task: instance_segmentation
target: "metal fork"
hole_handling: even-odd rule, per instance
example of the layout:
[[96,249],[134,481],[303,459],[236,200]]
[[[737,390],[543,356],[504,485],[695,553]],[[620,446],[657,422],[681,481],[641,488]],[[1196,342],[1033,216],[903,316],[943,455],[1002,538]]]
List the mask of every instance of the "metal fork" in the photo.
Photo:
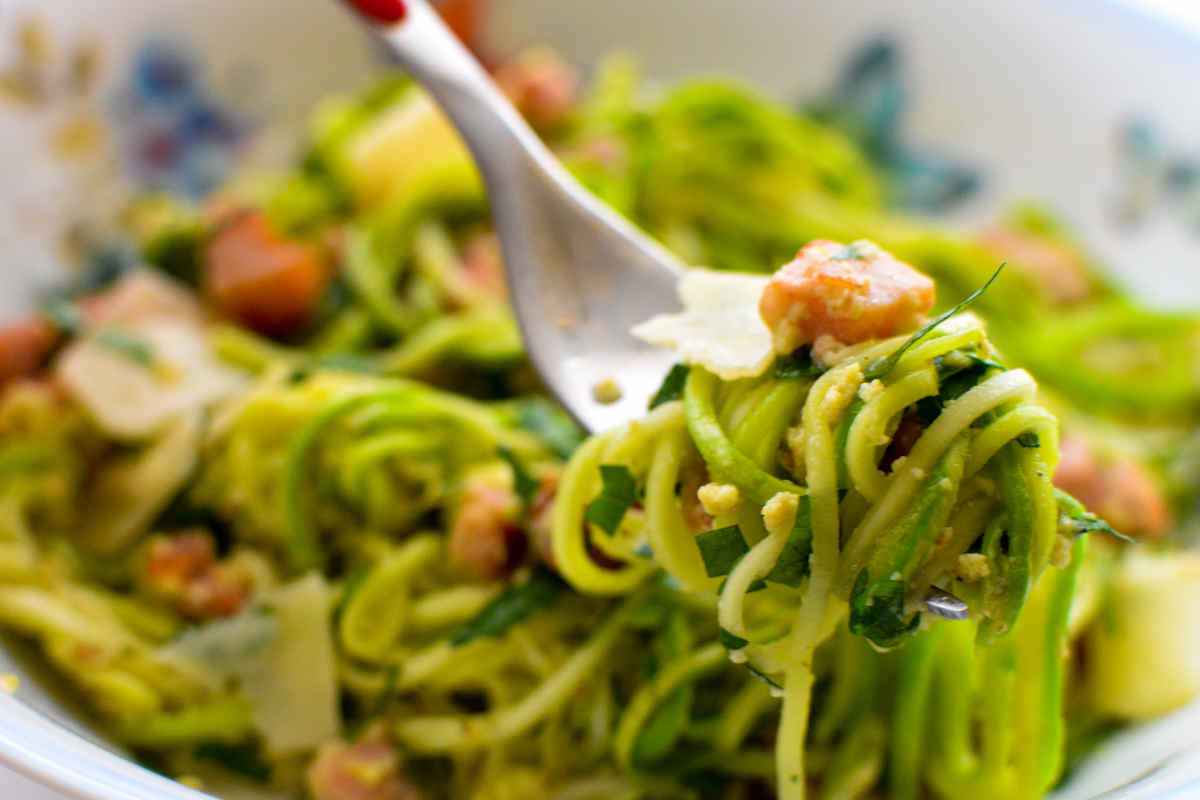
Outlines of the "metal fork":
[[[670,355],[635,340],[629,330],[637,323],[677,306],[675,284],[683,266],[669,253],[585,190],[561,165],[498,89],[478,62],[453,35],[425,0],[347,0],[369,23],[397,60],[443,108],[472,152],[486,184],[505,261],[510,292],[529,357],[550,390],[583,426],[592,431],[604,430],[644,414],[649,400],[669,367]],[[620,388],[620,399],[608,403],[597,400],[596,386],[611,379]]]

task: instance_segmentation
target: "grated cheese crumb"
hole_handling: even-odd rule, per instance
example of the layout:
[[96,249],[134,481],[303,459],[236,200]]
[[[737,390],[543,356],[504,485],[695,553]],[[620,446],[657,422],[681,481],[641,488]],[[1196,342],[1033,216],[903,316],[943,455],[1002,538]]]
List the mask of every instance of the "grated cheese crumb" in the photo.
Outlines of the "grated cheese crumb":
[[958,556],[955,572],[957,577],[966,582],[974,582],[988,577],[991,573],[991,566],[989,558],[981,553],[966,553]]
[[837,364],[841,359],[848,346],[844,344],[831,335],[823,334],[816,338],[811,349],[811,355],[816,365],[827,369]]
[[859,386],[858,396],[864,403],[868,403],[883,393],[886,388],[880,379],[876,379]]
[[857,393],[863,378],[862,366],[856,363],[841,371],[838,380],[828,390],[821,405],[821,413],[827,421],[833,422],[839,419]]
[[700,487],[697,493],[698,498],[706,513],[713,517],[731,513],[737,509],[741,501],[739,489],[731,484],[709,483]]
[[779,492],[769,499],[762,509],[762,517],[767,531],[772,534],[789,534],[794,525],[799,501],[798,495],[788,492]]

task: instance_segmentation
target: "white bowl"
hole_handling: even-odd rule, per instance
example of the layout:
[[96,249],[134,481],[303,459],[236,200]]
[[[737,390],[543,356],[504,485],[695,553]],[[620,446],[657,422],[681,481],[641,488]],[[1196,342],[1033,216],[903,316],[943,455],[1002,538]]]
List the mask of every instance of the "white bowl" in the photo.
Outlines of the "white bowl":
[[[948,221],[966,222],[986,216],[1016,199],[1039,199],[1061,212],[1120,278],[1153,305],[1200,308],[1200,242],[1193,197],[1158,190],[1162,170],[1187,160],[1191,134],[1200,129],[1200,41],[1111,0],[1012,0],[990,3],[955,0],[652,0],[494,0],[488,35],[498,51],[544,41],[584,65],[617,48],[636,54],[654,79],[668,80],[699,73],[731,73],[789,100],[812,98],[828,88],[849,53],[873,36],[891,35],[906,55],[912,110],[904,135],[918,145],[980,167],[984,189]],[[43,19],[62,56],[87,36],[102,41],[104,68],[89,100],[77,100],[59,86],[46,104],[28,108],[0,104],[0,242],[4,242],[0,317],[18,313],[58,277],[63,225],[85,213],[112,207],[130,186],[127,163],[106,159],[103,148],[64,158],[47,143],[66,126],[91,113],[104,118],[110,142],[139,142],[154,114],[134,114],[118,98],[129,80],[129,65],[149,40],[170,41],[202,54],[211,96],[259,131],[241,144],[259,158],[279,157],[313,104],[325,94],[362,84],[378,66],[376,54],[337,3],[287,0],[0,0],[0,65],[13,63],[15,27],[34,13]],[[15,697],[0,696],[0,761],[76,799],[98,800],[200,800],[205,796],[153,774],[104,747],[13,646],[0,651],[0,669],[23,676]],[[1074,797],[1198,797],[1200,784],[1200,713],[1189,709],[1106,748],[1064,793]],[[1118,132],[1131,118],[1146,120],[1162,139],[1162,156],[1132,165],[1119,157]],[[1117,224],[1113,210],[1133,189],[1146,214],[1137,224]]]

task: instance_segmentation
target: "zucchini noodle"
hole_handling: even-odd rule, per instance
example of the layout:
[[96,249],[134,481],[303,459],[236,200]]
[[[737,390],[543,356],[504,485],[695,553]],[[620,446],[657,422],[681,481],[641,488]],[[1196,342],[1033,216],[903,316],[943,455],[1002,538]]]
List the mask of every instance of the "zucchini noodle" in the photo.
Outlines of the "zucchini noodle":
[[[1012,630],[1046,566],[1058,525],[1050,477],[1057,455],[1057,422],[1033,400],[1037,386],[1027,372],[998,366],[977,318],[966,315],[947,320],[899,358],[891,372],[875,382],[864,379],[866,368],[900,349],[905,337],[848,348],[816,380],[772,375],[726,383],[699,366],[691,366],[681,402],[658,407],[646,421],[594,437],[577,452],[567,467],[555,517],[556,555],[565,578],[582,591],[623,594],[646,582],[657,565],[680,591],[703,594],[713,591],[713,558],[725,561],[715,617],[729,658],[775,680],[781,701],[775,751],[775,782],[780,798],[803,799],[813,771],[826,768],[806,763],[818,653],[848,616],[850,630],[886,650],[914,639],[901,653],[902,704],[893,711],[905,731],[924,727],[934,681],[935,632],[961,623],[929,621],[921,612],[930,591],[951,590],[969,599],[979,633],[978,657],[991,664],[1014,640]],[[585,509],[599,491],[601,465],[625,463],[643,491],[652,561],[627,562],[615,570],[596,561],[583,526]],[[618,762],[632,769],[635,728],[692,670],[715,665],[716,649],[710,645],[673,662],[631,702],[617,734]],[[741,508],[714,520],[711,533],[690,529],[682,514],[681,464],[699,458],[712,480],[737,487]],[[888,763],[896,797],[916,797],[926,745],[893,729]],[[725,750],[735,749],[749,721],[762,716],[762,694],[745,689],[737,698],[738,717],[719,739]],[[938,404],[908,452],[883,460],[903,415],[925,415],[930,402]],[[979,588],[962,584],[954,574],[958,557],[977,546],[993,567]],[[826,738],[848,724],[850,694],[825,712],[817,729]],[[842,758],[862,747],[864,739],[847,738],[838,746]],[[842,762],[837,780],[868,780],[856,774]],[[743,549],[737,558],[714,555],[714,547]],[[1001,785],[1006,778],[985,769],[985,781]],[[626,524],[643,519],[630,510]],[[992,756],[1008,762],[1007,749]],[[1021,705],[1043,707],[1044,698]]]
[[[1193,316],[1144,310],[1083,262],[1082,295],[1060,304],[1023,259],[1047,248],[1084,258],[1058,227],[1042,217],[1006,231],[1033,238],[997,281],[995,238],[947,231],[893,209],[895,164],[883,169],[854,140],[874,130],[895,93],[872,81],[858,120],[801,114],[735,84],[702,80],[648,93],[628,58],[601,64],[592,94],[537,127],[581,182],[687,262],[761,274],[815,239],[876,241],[932,278],[950,311],[913,336],[890,313],[880,320],[823,285],[788,309],[808,345],[771,360],[774,326],[730,338],[718,304],[688,332],[762,343],[753,376],[727,381],[698,362],[673,368],[644,418],[588,437],[549,396],[527,361],[507,297],[504,264],[478,170],[434,104],[403,77],[320,106],[302,159],[283,172],[235,181],[201,204],[138,197],[111,241],[139,246],[147,266],[118,270],[108,246],[92,260],[105,267],[49,298],[43,313],[0,333],[0,630],[28,641],[79,696],[100,730],[162,772],[225,785],[234,776],[286,797],[411,797],[426,800],[741,800],[748,797],[1034,800],[1047,794],[1111,721],[1090,659],[1071,659],[1076,640],[1113,645],[1109,617],[1141,621],[1115,599],[1130,558],[1110,543],[1077,538],[1113,529],[1050,481],[1061,462],[1077,469],[1079,437],[1115,443],[1098,456],[1167,480],[1172,517],[1195,512],[1194,426],[1200,327]],[[570,96],[569,69],[544,52],[500,66],[499,83],[535,87],[520,104]],[[1102,486],[1093,505],[1143,487],[1135,469]],[[845,311],[856,343],[840,346],[822,325]],[[762,286],[763,278],[723,275],[726,286]]]

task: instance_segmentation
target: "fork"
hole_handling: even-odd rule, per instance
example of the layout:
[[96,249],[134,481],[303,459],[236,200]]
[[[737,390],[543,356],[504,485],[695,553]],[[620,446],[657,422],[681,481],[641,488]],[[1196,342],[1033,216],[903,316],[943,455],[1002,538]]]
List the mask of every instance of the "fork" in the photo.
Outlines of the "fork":
[[560,164],[426,0],[344,0],[358,11],[398,61],[440,105],[472,152],[491,198],[492,212],[504,258],[512,302],[529,357],[549,390],[584,427],[595,433],[644,415],[648,402],[670,365],[671,355],[636,340],[629,331],[636,324],[677,306],[675,286],[684,267],[668,252],[588,192]]

